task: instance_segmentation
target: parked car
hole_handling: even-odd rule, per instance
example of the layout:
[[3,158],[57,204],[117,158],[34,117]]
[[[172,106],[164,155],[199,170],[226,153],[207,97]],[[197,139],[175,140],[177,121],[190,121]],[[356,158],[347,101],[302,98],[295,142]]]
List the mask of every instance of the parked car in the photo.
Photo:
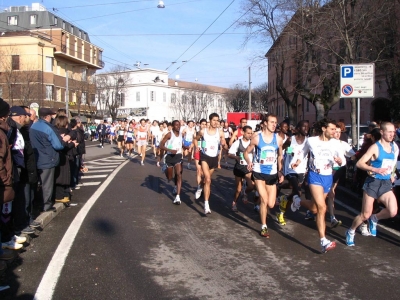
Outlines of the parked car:
[[[363,143],[364,139],[364,134],[368,133],[369,132],[368,125],[364,124],[360,124],[360,131],[359,142],[360,148]],[[352,136],[351,125],[346,125],[346,132],[348,136],[348,143],[353,146],[355,146],[358,144],[356,143],[353,144],[352,140]]]

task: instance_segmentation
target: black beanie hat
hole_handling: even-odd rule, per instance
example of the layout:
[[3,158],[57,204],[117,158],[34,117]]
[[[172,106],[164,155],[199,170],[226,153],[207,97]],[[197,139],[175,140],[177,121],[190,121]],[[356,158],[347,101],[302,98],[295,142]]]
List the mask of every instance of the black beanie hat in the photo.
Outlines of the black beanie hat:
[[0,99],[0,117],[4,117],[9,115],[10,111],[10,107],[8,103],[6,102],[1,98]]

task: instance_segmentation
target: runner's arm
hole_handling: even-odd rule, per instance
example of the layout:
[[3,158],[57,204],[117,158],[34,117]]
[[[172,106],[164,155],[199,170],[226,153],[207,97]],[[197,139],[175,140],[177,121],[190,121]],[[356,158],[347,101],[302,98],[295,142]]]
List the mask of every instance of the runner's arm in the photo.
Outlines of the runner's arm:
[[374,168],[367,163],[379,155],[378,145],[374,144],[367,150],[367,151],[358,161],[356,165],[356,167],[362,170],[380,174],[385,175],[386,173],[386,169],[380,168]]
[[230,137],[229,146],[231,146],[233,144],[236,139],[237,134],[238,130],[234,131],[236,132],[233,132],[231,139]]
[[246,161],[248,166],[248,170],[251,171],[253,166],[253,164],[251,160],[250,159],[249,154],[253,152],[256,145],[258,145],[258,134],[253,134],[249,145],[246,149],[244,153],[244,158]]
[[229,150],[229,145],[227,145],[224,137],[223,131],[220,131],[220,141],[223,149],[225,150]]

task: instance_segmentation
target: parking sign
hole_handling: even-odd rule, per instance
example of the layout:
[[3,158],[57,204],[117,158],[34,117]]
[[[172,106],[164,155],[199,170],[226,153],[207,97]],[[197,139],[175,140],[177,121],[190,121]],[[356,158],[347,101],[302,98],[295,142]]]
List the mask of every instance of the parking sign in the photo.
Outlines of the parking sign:
[[340,84],[341,98],[374,98],[374,89],[375,85],[374,78],[374,64],[369,64],[340,65]]

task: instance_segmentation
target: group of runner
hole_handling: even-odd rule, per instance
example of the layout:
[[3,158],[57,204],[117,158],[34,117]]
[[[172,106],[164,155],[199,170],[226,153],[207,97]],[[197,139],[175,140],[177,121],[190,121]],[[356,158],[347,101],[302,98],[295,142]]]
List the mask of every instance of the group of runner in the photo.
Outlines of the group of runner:
[[[141,162],[143,166],[148,139],[152,140],[153,150],[159,167],[161,157],[164,163],[162,169],[168,180],[174,180],[174,204],[181,204],[180,194],[182,186],[183,158],[187,156],[189,170],[193,161],[196,168],[197,187],[194,198],[199,199],[203,194],[204,202],[204,214],[211,214],[210,201],[212,175],[215,169],[220,168],[221,158],[230,158],[235,160],[233,171],[236,187],[233,197],[232,210],[237,212],[237,201],[241,198],[244,203],[248,203],[250,194],[254,192],[253,201],[255,209],[260,215],[261,226],[260,235],[269,239],[267,223],[268,209],[272,210],[278,204],[277,220],[282,226],[286,224],[285,215],[288,205],[294,213],[302,206],[308,209],[306,219],[315,219],[320,240],[321,250],[324,253],[335,248],[336,243],[326,238],[326,229],[325,216],[328,208],[332,228],[341,225],[341,221],[336,219],[334,211],[334,203],[335,189],[339,180],[346,171],[346,161],[355,157],[351,146],[341,139],[341,126],[331,119],[324,119],[314,124],[311,130],[308,121],[300,121],[294,129],[292,135],[288,135],[289,124],[283,122],[278,126],[277,116],[272,114],[263,115],[257,129],[253,132],[246,119],[242,119],[238,128],[234,131],[224,122],[220,122],[219,115],[214,113],[209,116],[209,121],[203,119],[197,124],[190,120],[187,124],[177,120],[159,125],[156,120],[149,126],[144,119],[136,126],[130,122],[127,127],[123,122],[116,128],[118,145],[131,137],[138,147],[138,152],[142,157]],[[358,168],[368,171],[369,175],[365,181],[362,211],[355,219],[351,227],[346,233],[346,242],[348,246],[354,246],[355,229],[367,220],[370,234],[375,237],[377,220],[393,217],[397,212],[397,201],[391,189],[398,155],[398,147],[393,141],[395,132],[393,123],[382,123],[376,142],[357,163]],[[378,213],[372,214],[374,198],[386,206]],[[291,194],[278,196],[283,187],[291,188]],[[306,193],[302,199],[302,189]]]

